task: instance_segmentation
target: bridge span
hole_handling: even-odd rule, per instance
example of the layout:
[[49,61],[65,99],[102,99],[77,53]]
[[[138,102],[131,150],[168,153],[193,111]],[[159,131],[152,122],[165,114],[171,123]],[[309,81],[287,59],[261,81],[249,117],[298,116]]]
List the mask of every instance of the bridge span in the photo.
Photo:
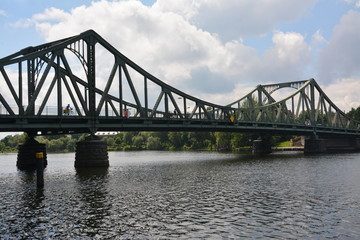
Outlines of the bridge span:
[[[93,30],[89,30],[78,35],[37,46],[28,47],[6,57],[0,58],[0,131],[5,132],[19,131],[26,132],[31,136],[51,134],[84,133],[94,134],[98,131],[210,131],[245,132],[303,135],[310,136],[314,139],[324,138],[351,139],[353,145],[360,148],[360,122],[351,119],[332,102],[314,79],[263,85],[259,85],[246,95],[227,105],[220,105],[191,96],[165,83],[149,73],[122,54]],[[276,100],[274,93],[285,88],[293,90],[288,95]],[[72,108],[69,113],[63,109],[68,103]]]

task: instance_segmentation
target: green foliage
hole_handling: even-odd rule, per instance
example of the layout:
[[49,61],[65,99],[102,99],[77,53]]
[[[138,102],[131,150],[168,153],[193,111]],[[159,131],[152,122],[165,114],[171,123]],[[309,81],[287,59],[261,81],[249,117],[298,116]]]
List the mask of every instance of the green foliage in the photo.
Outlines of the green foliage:
[[158,137],[149,136],[147,140],[146,147],[149,150],[162,150],[163,148],[163,147],[161,143],[160,138]]
[[231,144],[232,134],[227,132],[217,132],[216,134],[215,132],[216,142],[216,149],[219,150],[224,151],[228,151],[232,150]]
[[5,138],[0,141],[4,143],[4,144],[10,148],[16,149],[19,143],[20,144],[25,143],[26,139],[27,139],[27,135],[25,133],[23,134],[18,134],[13,136],[11,135],[6,136]]
[[276,144],[276,147],[291,147],[291,142],[289,141],[283,141],[285,142],[280,142]]
[[176,150],[182,149],[184,145],[185,141],[185,137],[183,132],[169,132],[168,135],[169,142],[170,142],[173,149]]
[[136,135],[138,136],[134,136],[132,139],[133,144],[137,150],[138,150],[142,149],[144,144],[145,144],[144,137],[140,135]]
[[0,152],[4,152],[6,150],[6,146],[4,142],[0,142]]
[[359,107],[355,109],[353,108],[346,114],[347,116],[355,120],[360,121],[360,105]]

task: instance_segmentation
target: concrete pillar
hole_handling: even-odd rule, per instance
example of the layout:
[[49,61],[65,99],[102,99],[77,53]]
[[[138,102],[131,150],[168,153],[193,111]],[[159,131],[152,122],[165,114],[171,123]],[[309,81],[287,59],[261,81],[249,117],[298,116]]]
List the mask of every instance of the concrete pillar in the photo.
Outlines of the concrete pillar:
[[308,139],[305,139],[304,153],[309,154],[319,153],[323,153],[327,151],[326,144],[324,139],[320,139],[315,137],[312,137]]
[[41,152],[43,153],[43,163],[45,168],[47,166],[47,162],[46,145],[38,142],[35,140],[33,136],[29,136],[29,138],[25,143],[18,146],[17,167],[21,170],[35,170],[37,165],[36,160],[36,153]]
[[360,150],[360,138],[356,138],[355,141],[355,148],[356,150]]
[[254,154],[268,154],[272,152],[271,145],[271,143],[267,140],[262,139],[258,139],[253,141],[252,152]]
[[104,142],[100,140],[100,138],[94,135],[91,135],[88,137],[83,141],[77,143],[76,145],[75,166],[77,168],[96,167],[108,167],[109,165],[108,155],[107,148],[107,144]]

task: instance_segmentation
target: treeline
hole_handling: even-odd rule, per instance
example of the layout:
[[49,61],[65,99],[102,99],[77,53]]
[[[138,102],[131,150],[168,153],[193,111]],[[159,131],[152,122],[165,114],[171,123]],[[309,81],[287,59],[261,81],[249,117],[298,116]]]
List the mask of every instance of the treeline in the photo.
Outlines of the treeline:
[[[252,141],[258,138],[258,135],[254,134],[231,133],[215,132],[216,133],[208,132],[122,132],[115,135],[107,136],[102,136],[101,139],[106,142],[110,151],[143,150],[212,150],[233,151],[239,148],[252,146]],[[76,148],[76,142],[85,139],[88,134],[75,134],[73,135],[43,136],[36,137],[37,142],[46,144],[47,152],[73,152]],[[11,134],[0,141],[0,152],[16,152],[18,145],[24,143],[27,138],[26,134],[11,136]],[[271,140],[272,144],[276,145],[277,143],[290,140],[291,136],[274,137],[272,136],[261,136]]]
[[[38,142],[46,144],[47,150],[49,152],[71,152],[75,151],[76,146],[76,142],[83,140],[88,134],[74,134],[72,135],[67,135],[45,136],[39,136],[35,138]],[[7,136],[0,141],[0,152],[17,152],[18,146],[19,144],[23,144],[29,138],[25,132],[24,134],[10,135]]]
[[355,120],[360,121],[360,105],[359,107],[355,109],[356,108],[352,108],[346,115],[351,118]]
[[[208,132],[123,132],[125,133],[120,133],[114,136],[107,136],[102,138],[107,144],[109,150],[119,151],[124,150],[219,150],[232,151],[242,147],[252,146],[252,141],[258,138],[258,135],[252,134],[232,133],[214,132],[216,133]],[[291,136],[281,137],[273,137],[267,136],[274,143],[289,140]]]

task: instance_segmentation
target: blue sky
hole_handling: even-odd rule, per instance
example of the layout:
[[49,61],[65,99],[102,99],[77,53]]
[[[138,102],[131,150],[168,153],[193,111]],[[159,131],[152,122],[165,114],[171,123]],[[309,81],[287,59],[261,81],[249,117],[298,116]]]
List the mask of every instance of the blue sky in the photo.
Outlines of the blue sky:
[[[44,39],[37,33],[34,27],[25,28],[23,27],[15,27],[14,25],[20,20],[31,18],[35,14],[43,12],[47,8],[53,7],[69,11],[73,8],[83,5],[89,6],[95,0],[0,0],[0,25],[1,35],[0,42],[1,46],[7,46],[0,48],[0,58],[15,52],[29,45],[36,45],[44,43]],[[141,2],[145,5],[151,5],[155,2],[152,0],[145,0]]]
[[[73,8],[83,5],[89,6],[94,0],[17,0],[0,0],[0,10],[2,10],[2,14],[0,14],[0,23],[1,33],[0,44],[7,47],[0,48],[0,57],[10,54],[20,49],[29,45],[43,44],[44,40],[39,34],[34,27],[27,28],[14,26],[17,21],[30,18],[35,14],[43,12],[47,8],[53,7],[69,11]],[[322,0],[315,3],[298,21],[286,22],[282,22],[277,24],[276,28],[285,31],[293,31],[298,32],[308,36],[320,29],[323,36],[327,39],[331,37],[333,27],[338,24],[341,17],[348,11],[353,8],[353,4],[344,1],[332,0]],[[262,52],[271,45],[271,35],[263,36],[250,37],[244,40],[244,42],[258,49]],[[144,5],[150,6],[156,2],[155,0],[141,0]]]
[[90,28],[96,31],[123,53],[148,71],[169,84],[188,93],[213,102],[224,103],[230,102],[245,93],[249,89],[259,84],[315,78],[339,107],[346,110],[360,105],[358,94],[360,87],[360,52],[358,45],[360,41],[360,0],[255,0],[196,0],[102,1],[78,0],[0,0],[0,58],[32,45],[36,45],[77,34]]

